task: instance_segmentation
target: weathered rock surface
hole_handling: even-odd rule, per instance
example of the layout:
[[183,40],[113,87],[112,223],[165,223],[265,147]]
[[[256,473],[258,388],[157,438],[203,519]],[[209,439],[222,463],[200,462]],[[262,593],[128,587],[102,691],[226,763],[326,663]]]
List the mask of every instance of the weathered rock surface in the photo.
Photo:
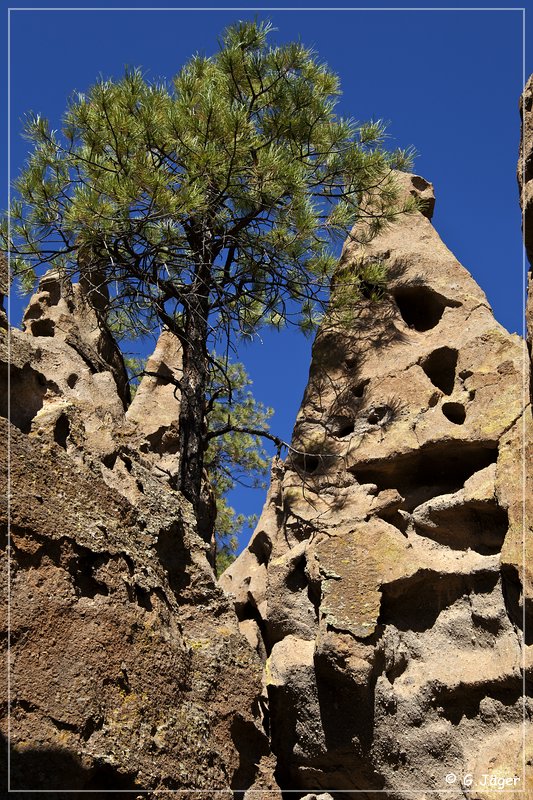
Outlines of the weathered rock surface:
[[[532,709],[523,694],[522,657],[530,658],[529,638],[522,654],[523,613],[532,632],[530,597],[523,590],[531,585],[531,563],[523,564],[523,431],[530,418],[523,392],[524,343],[497,324],[483,292],[445,246],[430,223],[432,187],[419,176],[404,176],[405,190],[428,199],[424,211],[405,218],[365,247],[347,242],[337,274],[333,303],[315,341],[308,387],[296,422],[289,459],[274,464],[270,493],[250,545],[220,580],[234,599],[243,630],[264,659],[272,739],[281,785],[356,798],[384,789],[389,796],[463,797],[463,789],[446,784],[445,775],[473,775],[475,797],[493,796],[480,785],[484,772],[519,780],[512,787],[526,792],[522,764],[530,765],[532,753],[521,750],[524,720]],[[363,300],[350,309],[345,301],[354,267],[378,260],[387,264],[391,290],[379,301]]]
[[[1,419],[2,435],[10,437],[11,503],[10,554],[11,788],[30,790],[133,790],[152,790],[147,796],[159,796],[158,790],[211,790],[256,790],[252,797],[277,797],[273,760],[262,725],[260,660],[241,633],[233,609],[217,586],[206,556],[207,546],[197,534],[190,507],[172,485],[173,438],[167,434],[177,414],[177,401],[162,383],[154,390],[153,378],[144,378],[136,405],[125,415],[123,385],[114,345],[80,287],[63,287],[54,275],[46,275],[25,316],[25,332],[11,329],[11,424]],[[178,350],[164,333],[152,360],[179,370]],[[2,549],[6,553],[6,507],[2,509]],[[6,702],[2,701],[2,733],[7,734]],[[5,649],[7,622],[4,615],[2,643]],[[2,452],[2,471],[5,476],[7,452]],[[7,414],[7,396],[3,395],[2,415]],[[3,352],[3,372],[7,375],[7,355]],[[181,791],[180,797],[200,796]]]

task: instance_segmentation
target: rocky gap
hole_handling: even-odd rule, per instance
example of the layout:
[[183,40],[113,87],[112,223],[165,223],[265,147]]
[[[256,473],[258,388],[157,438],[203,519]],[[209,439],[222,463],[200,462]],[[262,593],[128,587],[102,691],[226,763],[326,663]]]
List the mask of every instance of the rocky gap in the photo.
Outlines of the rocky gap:
[[69,571],[73,579],[74,587],[78,596],[85,596],[93,599],[97,595],[108,596],[110,593],[109,588],[105,583],[94,578],[93,573],[94,569],[100,567],[105,563],[106,559],[87,550],[86,554],[75,557],[68,566]]
[[137,781],[137,772],[122,772],[107,763],[101,762],[96,762],[89,772],[89,776],[84,788],[107,791],[112,790],[139,790],[143,788]]
[[376,484],[379,492],[388,489],[396,489],[405,499],[402,508],[410,512],[418,505],[434,497],[458,491],[473,474],[496,462],[499,448],[493,442],[469,442],[453,440],[444,440],[426,445],[417,450],[397,456],[393,459],[378,460],[348,468],[360,484]]
[[269,657],[274,643],[271,640],[265,622],[262,617],[257,608],[249,599],[245,604],[237,604],[235,607],[236,614],[239,622],[250,620],[254,621],[257,625],[265,648],[266,656]]
[[354,398],[363,398],[367,387],[370,381],[368,379],[361,381],[351,387],[350,391]]
[[442,404],[442,411],[445,417],[454,424],[459,425],[465,424],[466,416],[466,410],[463,404],[456,402],[454,403],[448,402]]
[[392,625],[399,630],[422,632],[431,628],[435,623],[440,613],[465,595],[490,593],[495,587],[499,579],[499,573],[490,570],[465,575],[437,572],[427,569],[419,569],[415,574],[381,586],[382,598],[378,623],[385,625]]
[[239,756],[239,764],[232,777],[230,785],[233,792],[234,800],[244,800],[244,794],[255,782],[258,772],[260,759],[269,754],[268,740],[265,736],[261,735],[253,723],[237,714],[232,722],[230,730],[232,739]]
[[509,524],[507,511],[494,501],[467,501],[462,504],[428,511],[429,517],[427,524],[423,524],[415,515],[414,524],[416,533],[453,549],[462,550],[470,549],[483,555],[495,555],[501,550]]
[[67,446],[67,440],[70,433],[70,424],[67,414],[61,413],[55,424],[53,433],[54,441],[61,447],[66,450]]
[[191,553],[184,543],[181,519],[171,524],[169,528],[160,531],[156,546],[156,552],[159,560],[167,573],[169,584],[177,602],[181,605],[188,602],[185,591],[190,587],[191,582],[189,569],[192,562]]
[[458,353],[456,349],[445,346],[435,350],[421,361],[421,366],[425,373],[432,383],[446,395],[450,395],[453,391],[455,380],[455,374],[458,356]]
[[253,537],[249,546],[250,551],[255,555],[259,565],[267,564],[272,550],[272,544],[266,532],[264,531],[258,531]]
[[[516,567],[509,564],[502,564],[501,570],[502,574],[502,591],[506,610],[516,629],[521,631],[526,646],[533,645],[533,598],[523,596],[521,577]],[[524,615],[525,617],[525,630],[524,627]],[[522,607],[525,602],[525,608]]]
[[435,327],[440,321],[446,307],[456,308],[462,305],[459,301],[450,300],[438,294],[428,286],[415,284],[399,286],[392,293],[404,322],[410,327],[420,332],[425,332]]
[[405,511],[402,515],[398,510],[389,511],[385,510],[375,515],[375,516],[379,518],[398,529],[401,533],[405,535],[409,525],[410,517]]
[[326,429],[329,434],[337,438],[343,438],[352,434],[355,429],[355,424],[353,420],[345,416],[335,416],[330,419],[326,425]]
[[298,469],[308,474],[312,474],[316,472],[320,464],[321,458],[316,455],[306,453],[292,452],[291,457],[291,461],[296,467]]
[[35,319],[30,322],[30,326],[31,334],[36,337],[53,337],[55,334],[55,323],[52,319],[46,318],[41,319]]
[[[32,420],[43,406],[46,389],[46,378],[35,370],[27,363],[22,369],[11,364],[10,375],[11,403],[10,408],[10,422],[24,433],[30,433]],[[0,394],[0,415],[7,418],[8,414],[8,392],[3,390]],[[7,387],[8,377],[8,369],[7,364],[0,364],[0,385]]]
[[517,705],[523,696],[523,688],[521,679],[509,677],[502,680],[475,685],[465,683],[453,688],[441,686],[436,686],[433,704],[441,709],[442,716],[457,726],[464,717],[471,719],[478,717],[480,712],[480,702],[487,697],[497,701],[508,708]]

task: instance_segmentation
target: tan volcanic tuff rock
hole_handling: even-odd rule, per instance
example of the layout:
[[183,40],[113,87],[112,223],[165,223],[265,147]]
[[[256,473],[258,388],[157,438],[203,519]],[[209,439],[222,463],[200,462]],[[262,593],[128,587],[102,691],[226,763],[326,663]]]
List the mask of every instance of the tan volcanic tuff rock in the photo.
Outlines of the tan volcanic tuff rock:
[[[358,229],[344,247],[327,316],[316,337],[309,379],[286,463],[275,462],[270,493],[250,544],[221,578],[221,584],[234,597],[238,616],[265,661],[265,681],[270,702],[271,738],[282,786],[363,798],[383,789],[389,797],[463,797],[462,787],[445,783],[448,772],[459,776],[497,768],[499,774],[517,775],[524,713],[521,668],[522,582],[532,580],[521,564],[522,540],[521,432],[525,423],[522,378],[525,343],[496,323],[484,293],[440,239],[430,222],[432,186],[419,176],[402,175],[404,190],[427,199],[424,211],[407,216],[365,246],[357,245]],[[389,274],[389,291],[379,299],[347,303],[350,284],[362,264],[383,261]]]
[[80,356],[93,373],[99,372],[111,375],[115,381],[119,397],[124,407],[128,405],[130,398],[129,384],[122,356],[105,322],[104,304],[105,299],[100,290],[98,294],[99,304],[97,308],[92,302],[96,294],[80,284],[71,284],[67,278],[62,278],[55,270],[49,270],[40,281],[38,289],[31,299],[23,318],[23,329],[39,339],[51,337],[69,344]]
[[[503,557],[507,564],[510,581],[514,584],[514,594],[525,595],[526,613],[529,620],[533,614],[533,458],[533,422],[531,404],[522,425],[518,425],[508,433],[502,446],[506,469],[500,484],[502,494],[509,491],[509,486],[515,486],[516,490],[512,497],[509,510],[510,524],[513,535],[507,537],[503,551]],[[529,400],[533,402],[533,275],[532,271],[533,257],[533,74],[526,85],[520,101],[520,111],[522,123],[518,173],[524,243],[530,264],[528,275],[528,289],[526,311],[526,331],[530,358],[529,381]],[[526,590],[523,594],[520,589],[521,582],[526,584]],[[533,641],[530,625],[528,639],[530,645]],[[521,452],[521,459],[516,458],[516,452]]]
[[[97,316],[86,295],[81,318],[81,288],[61,286],[54,276],[47,275],[29,306],[35,310],[26,319],[26,332],[11,329],[11,572],[10,579],[11,788],[29,790],[108,790],[112,798],[118,790],[149,790],[143,797],[162,796],[159,790],[181,790],[180,798],[198,797],[192,789],[238,791],[255,800],[280,797],[273,776],[274,762],[262,724],[261,661],[240,632],[232,606],[217,586],[206,558],[207,545],[196,532],[191,509],[161,467],[162,453],[171,457],[158,440],[152,449],[147,423],[151,401],[154,421],[160,427],[168,421],[164,387],[140,394],[144,412],[127,420],[117,384],[97,345],[100,334],[91,327]],[[164,334],[151,363],[165,353],[169,370],[178,370],[177,351]],[[1,508],[2,551],[7,552],[5,499]],[[2,372],[7,376],[6,336],[0,332],[3,351]],[[2,701],[1,736],[7,736],[6,702]],[[0,411],[7,412],[4,380]],[[1,418],[2,436],[6,438],[9,422]],[[4,654],[7,622],[4,614],[2,624]],[[5,477],[7,452],[2,451],[2,473]],[[48,320],[47,332],[34,324]]]

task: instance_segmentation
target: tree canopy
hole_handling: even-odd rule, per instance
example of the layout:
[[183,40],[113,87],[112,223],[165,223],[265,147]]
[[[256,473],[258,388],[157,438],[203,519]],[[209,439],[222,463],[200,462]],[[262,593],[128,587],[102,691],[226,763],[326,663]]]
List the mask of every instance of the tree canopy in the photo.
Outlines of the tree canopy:
[[335,242],[344,239],[357,220],[368,223],[360,228],[362,240],[369,239],[408,207],[400,205],[393,171],[409,165],[409,152],[386,150],[384,126],[379,122],[360,124],[335,113],[340,90],[338,77],[301,43],[268,46],[269,24],[242,22],[229,27],[222,36],[218,52],[211,57],[193,56],[169,83],[148,83],[138,69],[128,71],[120,81],[100,80],[85,94],[74,94],[65,114],[61,131],[54,131],[40,115],[29,115],[25,130],[33,148],[26,166],[15,183],[15,197],[8,217],[2,223],[3,248],[10,251],[13,271],[28,283],[43,265],[53,265],[66,275],[83,277],[95,293],[109,289],[109,313],[119,309],[126,332],[145,333],[162,324],[179,336],[183,349],[180,424],[180,488],[197,508],[209,437],[207,427],[209,372],[218,371],[231,399],[231,371],[210,354],[217,349],[227,352],[264,324],[295,323],[310,331],[324,305],[336,261]]

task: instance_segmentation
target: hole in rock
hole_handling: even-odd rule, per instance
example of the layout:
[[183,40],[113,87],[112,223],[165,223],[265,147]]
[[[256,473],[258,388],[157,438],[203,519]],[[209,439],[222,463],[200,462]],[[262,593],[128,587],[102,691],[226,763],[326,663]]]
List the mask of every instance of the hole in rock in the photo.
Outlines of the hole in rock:
[[249,550],[254,554],[257,560],[260,565],[268,563],[272,549],[272,544],[266,532],[264,531],[259,531],[253,538],[249,546]]
[[395,680],[403,674],[407,668],[408,664],[408,657],[403,653],[401,652],[395,655],[393,664],[386,670],[385,674],[390,684],[394,684]]
[[292,592],[297,592],[302,590],[307,587],[308,581],[305,571],[306,561],[305,555],[302,555],[293,565],[293,570],[288,575],[285,582],[288,589]]
[[349,356],[345,358],[345,365],[348,370],[353,370],[358,367],[359,363],[359,357],[357,356]]
[[466,418],[466,412],[465,408],[461,403],[453,402],[447,402],[442,405],[442,411],[445,417],[454,424],[460,425],[464,423]]
[[[32,419],[43,406],[43,399],[46,389],[46,381],[42,375],[31,368],[28,363],[21,369],[11,365],[10,374],[10,422],[24,433],[30,433]],[[6,418],[8,417],[8,365],[3,363],[0,367],[0,415]]]
[[75,588],[78,595],[88,597],[92,599],[97,595],[109,596],[109,590],[106,584],[101,581],[96,580],[93,576],[93,568],[100,566],[103,559],[95,558],[93,554],[84,556],[79,556],[69,569],[73,578]]
[[379,407],[372,408],[369,413],[367,419],[368,423],[374,425],[379,424],[387,415],[390,409],[386,406],[377,406]]
[[43,312],[43,308],[40,302],[35,302],[30,305],[26,311],[24,317],[24,321],[29,320],[34,320],[38,319],[42,316]]
[[432,497],[457,491],[472,474],[496,462],[498,453],[497,445],[490,443],[450,441],[443,441],[435,443],[430,443],[418,449],[391,459],[376,460],[363,465],[353,467],[349,470],[356,478],[359,484],[377,484],[378,491],[394,488],[405,498],[403,508],[409,511]]
[[442,347],[434,351],[421,362],[421,366],[430,381],[445,394],[449,395],[452,393],[455,381],[455,373],[458,354],[456,350],[448,347]]
[[402,514],[398,511],[385,511],[377,514],[376,516],[391,525],[395,527],[403,534],[405,534],[409,523],[409,517],[406,513]]
[[97,763],[91,771],[89,780],[84,788],[89,789],[94,789],[107,791],[116,789],[121,790],[135,790],[141,787],[136,781],[136,774],[121,773],[114,767],[105,763]]
[[453,505],[448,508],[444,507],[432,509],[420,519],[415,511],[415,528],[417,533],[453,549],[463,550],[470,549],[483,555],[494,555],[500,551],[508,528],[508,518],[507,511],[494,502],[469,501],[461,505]]
[[116,461],[117,457],[117,453],[113,452],[104,456],[102,459],[103,463],[107,468],[111,470],[114,468]]
[[31,326],[31,331],[32,335],[36,337],[43,336],[53,337],[55,332],[55,323],[52,319],[46,318],[32,321]]
[[417,331],[422,332],[432,329],[438,324],[446,307],[457,307],[462,304],[443,297],[427,286],[421,285],[407,285],[398,287],[392,292],[401,315],[406,324]]
[[431,408],[436,406],[439,400],[441,395],[437,392],[434,392],[429,399],[428,404],[429,407]]
[[150,595],[150,591],[142,588],[136,584],[135,587],[135,598],[139,606],[150,612],[153,610],[153,605],[151,601]]
[[292,461],[298,469],[309,474],[316,472],[320,463],[320,458],[316,455],[300,453],[293,454]]
[[499,575],[493,571],[479,572],[471,575],[463,574],[445,573],[431,569],[421,568],[415,574],[382,585],[382,598],[378,623],[394,625],[398,630],[422,632],[433,627],[440,613],[466,595],[475,594],[487,594],[492,592],[499,579]]
[[326,427],[330,434],[338,438],[343,438],[353,433],[355,428],[353,420],[346,416],[336,416],[329,420]]
[[48,305],[57,305],[61,298],[61,286],[57,277],[49,276],[44,276],[40,283],[40,289],[48,294],[47,301]]
[[522,696],[523,687],[519,678],[506,677],[500,680],[494,680],[476,685],[465,682],[453,688],[441,686],[435,688],[434,704],[442,710],[442,716],[457,726],[464,717],[468,719],[473,719],[479,716],[481,699],[491,698],[504,707],[511,708],[519,703]]
[[66,449],[67,441],[70,431],[70,423],[66,414],[61,414],[57,420],[54,427],[54,441],[64,449]]
[[70,388],[74,388],[78,380],[78,375],[74,373],[73,373],[68,376],[67,380],[67,384]]
[[368,379],[358,383],[351,388],[351,394],[356,398],[361,398],[364,396],[366,388],[369,383]]

